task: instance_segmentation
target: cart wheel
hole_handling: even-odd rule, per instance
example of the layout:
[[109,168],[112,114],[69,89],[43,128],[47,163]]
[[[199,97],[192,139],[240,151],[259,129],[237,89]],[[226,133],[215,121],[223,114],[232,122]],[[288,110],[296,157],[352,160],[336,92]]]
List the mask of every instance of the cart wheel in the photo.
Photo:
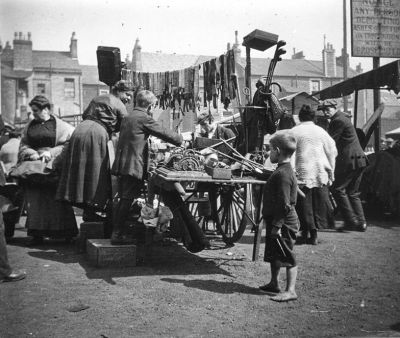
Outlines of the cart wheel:
[[208,194],[202,194],[202,196],[198,193],[193,193],[184,201],[187,206],[189,211],[193,216],[196,221],[204,232],[211,231],[217,231],[215,221],[211,218],[212,214],[211,209],[210,202]]
[[251,200],[251,190],[248,184],[236,184],[234,185],[221,185],[216,187],[216,189],[210,192],[210,199],[213,218],[216,222],[217,228],[221,234],[225,243],[228,244],[232,244],[241,238],[248,224],[253,223],[253,208],[250,202]]

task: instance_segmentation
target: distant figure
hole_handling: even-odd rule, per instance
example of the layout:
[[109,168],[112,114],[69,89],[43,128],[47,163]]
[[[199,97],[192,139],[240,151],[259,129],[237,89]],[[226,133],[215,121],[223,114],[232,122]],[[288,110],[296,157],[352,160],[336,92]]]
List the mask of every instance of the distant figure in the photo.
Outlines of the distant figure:
[[201,128],[200,136],[213,139],[223,139],[225,140],[233,138],[237,135],[230,129],[218,124],[214,122],[214,117],[209,115],[208,113],[201,113],[198,117],[198,123]]
[[20,132],[10,131],[8,135],[9,135],[9,139],[8,142],[3,145],[0,150],[0,161],[2,161],[4,165],[5,173],[7,175],[12,167],[16,165],[18,161],[18,152],[20,145],[21,140],[21,136]]
[[[84,121],[77,126],[71,137],[69,145],[65,152],[64,163],[56,199],[69,202],[73,205],[83,209],[83,221],[95,221],[104,220],[95,213],[100,212],[106,212],[106,208],[112,199],[110,165],[108,147],[107,145],[113,134],[119,132],[122,119],[128,114],[124,103],[128,102],[133,89],[122,79],[113,86],[111,94],[100,95],[92,100],[83,114]],[[106,237],[111,236],[111,221],[106,226]]]

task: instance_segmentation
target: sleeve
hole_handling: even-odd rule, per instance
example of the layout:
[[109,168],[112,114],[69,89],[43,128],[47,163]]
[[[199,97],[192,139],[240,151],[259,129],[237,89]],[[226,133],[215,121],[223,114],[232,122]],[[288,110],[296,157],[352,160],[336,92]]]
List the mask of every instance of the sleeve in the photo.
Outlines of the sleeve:
[[61,120],[55,120],[57,121],[56,128],[60,129],[58,133],[58,138],[56,141],[56,146],[50,149],[49,151],[53,159],[57,157],[62,153],[63,149],[63,148],[67,146],[69,142],[69,140],[74,130],[74,127],[66,122]]
[[115,110],[116,115],[117,123],[116,122],[115,132],[119,132],[123,118],[127,116],[128,115],[127,110],[124,104],[123,104],[121,100]]
[[275,185],[276,189],[276,202],[274,205],[273,218],[272,225],[275,227],[281,228],[284,223],[286,216],[290,210],[290,197],[291,187],[293,182],[290,176],[286,174],[280,174],[278,184]]
[[28,140],[27,133],[30,124],[28,124],[24,129],[22,133],[22,136],[18,153],[18,162],[29,160],[30,158],[33,154],[37,154],[37,151],[30,147]]
[[150,117],[147,117],[143,125],[145,131],[149,133],[149,134],[158,138],[159,138],[164,141],[175,145],[178,146],[182,144],[183,140],[182,136],[172,131],[165,128],[159,123]]
[[329,125],[328,130],[329,135],[333,138],[336,143],[339,141],[340,137],[344,131],[345,125],[342,120],[336,119],[334,121],[333,119]]
[[334,180],[334,175],[336,160],[336,158],[338,154],[335,141],[330,136],[329,134],[326,134],[324,145],[324,151],[328,160],[330,167],[332,171],[328,173],[330,181],[333,182]]

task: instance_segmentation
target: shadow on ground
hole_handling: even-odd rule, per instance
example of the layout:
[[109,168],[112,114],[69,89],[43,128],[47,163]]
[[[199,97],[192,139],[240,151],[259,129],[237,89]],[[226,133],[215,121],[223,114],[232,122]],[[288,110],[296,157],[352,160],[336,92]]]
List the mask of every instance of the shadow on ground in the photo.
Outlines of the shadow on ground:
[[219,274],[229,276],[231,275],[219,266],[216,262],[189,252],[182,245],[175,241],[159,242],[155,243],[152,247],[151,252],[143,261],[138,262],[137,266],[133,267],[110,267],[98,268],[90,264],[86,254],[78,254],[75,243],[68,244],[61,240],[45,240],[45,244],[34,246],[28,246],[29,237],[14,237],[9,243],[10,246],[26,247],[28,255],[37,259],[58,262],[62,264],[78,264],[85,270],[86,276],[90,279],[102,279],[114,285],[113,278],[135,276],[166,275],[196,275]]
[[197,279],[189,280],[183,279],[165,278],[161,278],[161,281],[172,283],[176,283],[184,285],[185,287],[194,288],[202,290],[216,293],[227,294],[240,293],[244,294],[261,295],[266,295],[258,289],[234,282],[224,281],[209,280]]

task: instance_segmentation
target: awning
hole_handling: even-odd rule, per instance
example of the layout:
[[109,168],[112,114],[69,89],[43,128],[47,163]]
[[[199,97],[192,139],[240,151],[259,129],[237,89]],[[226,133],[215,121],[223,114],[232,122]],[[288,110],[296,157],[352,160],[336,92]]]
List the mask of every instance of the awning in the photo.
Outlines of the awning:
[[308,93],[303,91],[304,92],[299,92],[293,93],[289,95],[284,96],[279,98],[280,101],[284,100],[286,101],[290,101],[295,98],[299,96],[302,96],[315,102],[318,103],[318,100],[313,96],[309,94]]
[[398,128],[397,128],[386,133],[385,136],[387,137],[396,138],[400,137],[400,127]]
[[316,93],[314,95],[322,100],[341,97],[349,95],[357,90],[368,89],[375,89],[384,88],[389,90],[393,90],[397,95],[400,91],[400,60],[398,60],[378,68],[361,74],[352,78],[346,80]]

